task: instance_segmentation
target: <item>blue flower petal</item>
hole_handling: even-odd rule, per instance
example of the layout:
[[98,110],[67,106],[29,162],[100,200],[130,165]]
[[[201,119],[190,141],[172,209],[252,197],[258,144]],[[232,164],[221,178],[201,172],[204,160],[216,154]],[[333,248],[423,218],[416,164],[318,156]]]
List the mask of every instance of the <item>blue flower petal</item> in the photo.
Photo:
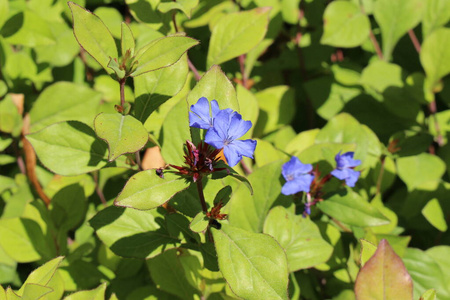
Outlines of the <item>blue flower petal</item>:
[[350,187],[354,187],[360,175],[360,172],[358,171],[352,170],[354,169],[350,169],[349,168],[350,176],[345,179],[346,184]]
[[311,172],[313,168],[311,164],[303,164],[298,158],[294,156],[286,163],[282,166],[282,174],[286,180],[290,180],[294,177],[298,177],[304,174]]
[[207,99],[208,98],[202,97],[197,101],[197,103],[193,105],[192,104],[190,109],[189,116],[190,126],[193,127],[203,129],[209,129],[212,125],[212,119],[210,115],[210,112],[209,103]]
[[248,139],[246,140],[235,140],[230,144],[227,146],[225,146],[225,148],[230,147],[230,146],[234,148],[243,156],[250,157],[248,158],[253,158],[253,154],[255,150],[257,143],[255,140]]
[[242,155],[239,151],[239,148],[237,147],[233,147],[232,145],[228,145],[224,147],[223,152],[229,166],[232,167],[236,165],[242,159]]
[[303,192],[309,192],[311,184],[314,178],[315,177],[311,174],[305,174],[300,177],[293,179],[295,180],[287,181],[283,186],[281,192],[285,195],[291,195],[302,191]]
[[230,126],[228,131],[230,139],[235,140],[241,137],[250,129],[252,125],[251,121],[248,121],[242,120],[242,116],[238,113],[236,113],[232,115],[230,122]]
[[224,142],[227,140],[228,136],[228,132],[230,125],[230,120],[233,114],[234,114],[227,110],[222,110],[215,116],[214,121],[214,129]]
[[210,145],[216,148],[217,149],[222,149],[224,146],[224,139],[219,134],[216,128],[210,128],[207,132],[205,136],[205,142]]

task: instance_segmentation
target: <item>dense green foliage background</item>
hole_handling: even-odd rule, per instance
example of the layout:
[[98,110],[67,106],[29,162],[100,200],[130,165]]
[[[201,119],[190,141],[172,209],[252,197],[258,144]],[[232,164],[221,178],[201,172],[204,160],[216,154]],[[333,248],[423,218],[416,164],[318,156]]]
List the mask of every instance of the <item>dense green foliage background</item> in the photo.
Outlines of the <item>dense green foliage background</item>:
[[[367,299],[369,294],[379,300],[386,294],[395,299],[450,299],[450,236],[447,225],[450,217],[450,0],[223,0],[79,0],[69,5],[66,0],[0,0],[0,285],[0,300],[7,299],[268,299]],[[254,124],[245,137],[258,140],[253,160],[246,157],[231,176],[204,179],[204,193],[209,209],[217,205],[216,197],[230,198],[221,212],[229,215],[220,229],[208,228],[200,207],[196,186],[166,173],[164,190],[155,171],[138,171],[183,163],[183,147],[186,139],[199,140],[198,132],[189,130],[188,107],[202,97],[217,100],[222,108],[232,108]],[[352,151],[362,163],[356,188],[347,188],[334,177],[324,189],[322,199],[307,218],[302,217],[305,198],[281,196],[281,166],[293,156],[316,166],[322,176],[335,169],[335,154]]]

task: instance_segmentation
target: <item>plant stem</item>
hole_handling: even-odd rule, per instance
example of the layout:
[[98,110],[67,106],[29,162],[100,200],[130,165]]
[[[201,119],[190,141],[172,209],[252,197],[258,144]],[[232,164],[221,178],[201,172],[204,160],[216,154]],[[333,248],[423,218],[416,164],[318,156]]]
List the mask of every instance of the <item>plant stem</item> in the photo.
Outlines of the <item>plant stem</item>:
[[433,93],[433,100],[429,105],[429,110],[434,121],[435,128],[437,135],[437,141],[438,145],[442,147],[444,143],[440,128],[439,123],[436,116],[437,111],[436,102],[436,101]]
[[[382,60],[384,59],[380,46],[373,33],[372,29],[370,27],[369,32],[370,39],[372,43],[379,58]],[[362,4],[361,5],[361,10],[363,14],[366,14],[364,8]]]
[[143,170],[142,165],[140,154],[140,151],[136,151],[138,152],[135,152],[136,162],[138,166],[139,171],[142,171]]
[[98,196],[104,207],[107,207],[107,202],[102,191],[99,187],[98,182],[99,177],[98,176],[98,170],[96,171],[94,171],[93,174],[95,185],[95,190]]
[[377,181],[376,189],[376,193],[379,194],[380,194],[381,189],[382,179],[384,174],[385,164],[385,160],[386,156],[384,154],[381,158],[381,165],[380,170]]
[[206,214],[208,210],[207,211],[207,207],[206,202],[204,197],[202,181],[202,177],[199,177],[196,182],[198,194],[199,194],[199,197],[201,204],[203,212]]
[[421,47],[420,43],[417,38],[413,30],[412,29],[408,31],[408,34],[417,52],[420,53],[421,49]]
[[246,56],[247,55],[243,54],[239,56],[238,59],[240,65],[240,69],[242,77],[242,84],[244,88],[249,89],[248,83],[248,79],[245,70],[245,60]]
[[191,61],[190,60],[188,57],[187,61],[188,59],[188,65],[191,70],[194,74],[194,76],[196,80],[197,81],[198,81],[202,78],[201,77],[198,71]]
[[124,108],[125,104],[125,95],[124,88],[125,90],[126,77],[123,78],[119,80],[120,86],[120,95],[121,107]]

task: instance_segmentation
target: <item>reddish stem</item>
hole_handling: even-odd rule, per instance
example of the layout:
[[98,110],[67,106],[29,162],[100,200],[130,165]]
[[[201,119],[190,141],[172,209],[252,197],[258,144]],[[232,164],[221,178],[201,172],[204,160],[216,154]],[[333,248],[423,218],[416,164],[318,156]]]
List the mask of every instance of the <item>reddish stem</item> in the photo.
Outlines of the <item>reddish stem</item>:
[[417,52],[420,53],[421,49],[421,47],[420,43],[417,38],[413,30],[412,29],[408,31],[408,34]]

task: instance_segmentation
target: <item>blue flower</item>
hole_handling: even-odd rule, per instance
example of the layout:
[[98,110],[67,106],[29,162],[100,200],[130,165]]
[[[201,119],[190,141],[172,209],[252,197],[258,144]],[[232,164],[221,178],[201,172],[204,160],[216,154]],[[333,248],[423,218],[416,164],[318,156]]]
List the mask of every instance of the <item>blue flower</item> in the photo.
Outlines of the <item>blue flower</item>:
[[292,157],[289,161],[282,166],[282,174],[287,182],[283,186],[281,191],[283,195],[288,195],[295,194],[301,191],[305,192],[309,192],[311,184],[315,176],[311,174],[313,168],[311,164],[304,164],[296,157]]
[[257,143],[255,140],[247,139],[249,140],[237,140],[241,137],[250,129],[252,125],[251,121],[242,120],[242,116],[240,114],[229,109],[221,110],[214,116],[213,127],[210,127],[205,136],[205,142],[213,146],[217,149],[223,149],[223,152],[229,166],[234,167],[242,158],[242,156],[253,158],[253,154]]
[[341,180],[345,180],[346,184],[350,187],[354,187],[356,182],[360,176],[360,172],[353,169],[355,167],[361,164],[360,160],[353,160],[354,152],[347,152],[341,155],[340,151],[335,158],[337,165],[336,169],[331,172],[332,175]]
[[[192,127],[209,130],[214,124],[214,119],[217,114],[221,111],[218,104],[216,100],[211,100],[211,110],[210,105],[208,99],[205,97],[201,97],[195,105],[191,105],[189,115],[190,126]],[[231,112],[231,109],[224,109],[227,111]]]

